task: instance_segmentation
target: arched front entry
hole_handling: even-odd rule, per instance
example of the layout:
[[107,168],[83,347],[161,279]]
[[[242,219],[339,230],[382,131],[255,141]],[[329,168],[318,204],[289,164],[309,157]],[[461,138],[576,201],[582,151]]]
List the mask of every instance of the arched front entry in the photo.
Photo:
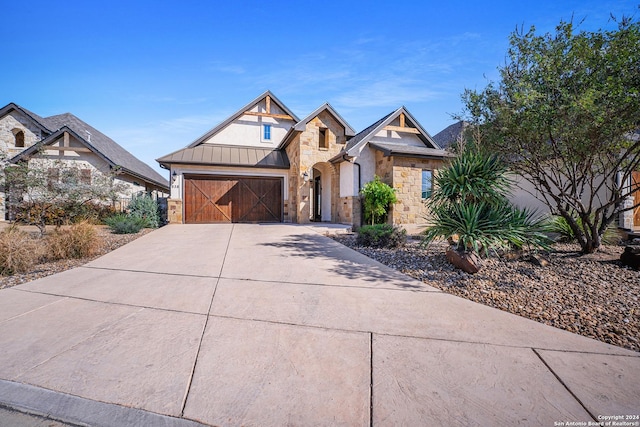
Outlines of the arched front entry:
[[332,202],[335,196],[334,185],[336,181],[335,170],[331,164],[326,162],[321,162],[314,165],[312,169],[312,173],[310,189],[310,199],[311,203],[310,210],[310,221],[318,221],[329,222],[334,221],[334,217],[335,203]]

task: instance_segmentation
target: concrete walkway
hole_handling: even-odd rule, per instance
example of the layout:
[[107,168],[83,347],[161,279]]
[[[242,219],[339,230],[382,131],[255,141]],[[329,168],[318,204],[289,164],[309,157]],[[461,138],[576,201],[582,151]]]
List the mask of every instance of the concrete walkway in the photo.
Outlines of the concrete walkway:
[[323,236],[322,228],[288,225],[171,225],[149,234],[84,266],[0,292],[0,406],[48,416],[63,422],[92,425],[125,425],[320,426],[525,425],[550,426],[569,421],[604,421],[601,416],[640,415],[640,354],[605,344],[449,295],[398,273]]

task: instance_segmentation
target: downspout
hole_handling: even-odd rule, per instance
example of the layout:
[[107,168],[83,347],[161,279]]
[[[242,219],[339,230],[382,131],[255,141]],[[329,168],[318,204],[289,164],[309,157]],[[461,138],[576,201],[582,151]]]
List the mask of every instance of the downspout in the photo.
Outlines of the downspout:
[[361,165],[358,163],[354,161],[347,159],[347,154],[344,154],[342,157],[344,161],[347,161],[353,164],[358,167],[358,193],[359,193],[362,187],[361,180]]

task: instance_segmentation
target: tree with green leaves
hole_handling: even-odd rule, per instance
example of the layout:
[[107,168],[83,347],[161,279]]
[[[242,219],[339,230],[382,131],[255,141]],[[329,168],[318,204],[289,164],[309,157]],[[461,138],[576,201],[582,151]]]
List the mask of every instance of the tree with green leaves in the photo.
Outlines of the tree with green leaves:
[[360,191],[364,199],[364,211],[365,221],[372,225],[384,222],[386,216],[391,204],[396,203],[397,200],[394,189],[380,180],[380,177],[375,176],[373,181],[368,182]]
[[583,254],[597,251],[606,228],[623,212],[638,207],[629,202],[631,194],[639,189],[631,183],[631,173],[640,167],[640,135],[637,131],[640,126],[640,24],[628,18],[621,18],[615,30],[576,31],[572,22],[560,22],[554,34],[537,35],[534,26],[529,31],[517,30],[510,35],[510,44],[505,65],[499,68],[500,82],[492,82],[482,91],[466,90],[463,96],[466,106],[466,118],[474,125],[482,128],[483,144],[508,161],[512,170],[534,185],[536,196],[548,206],[552,214],[564,217],[580,244]]

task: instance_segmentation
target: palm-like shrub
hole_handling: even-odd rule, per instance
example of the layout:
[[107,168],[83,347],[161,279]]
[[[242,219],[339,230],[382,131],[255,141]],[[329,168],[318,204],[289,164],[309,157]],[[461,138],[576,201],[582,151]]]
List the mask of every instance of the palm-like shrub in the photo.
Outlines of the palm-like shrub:
[[473,144],[467,144],[460,154],[445,168],[436,173],[434,191],[427,203],[430,209],[431,216],[428,220],[429,224],[424,234],[425,243],[429,243],[439,237],[449,239],[458,252],[473,252],[484,255],[490,250],[505,250],[527,246],[539,248],[548,248],[549,240],[545,234],[545,221],[535,215],[533,211],[519,209],[511,204],[507,198],[511,184],[507,174],[507,166],[497,156],[484,152]]

